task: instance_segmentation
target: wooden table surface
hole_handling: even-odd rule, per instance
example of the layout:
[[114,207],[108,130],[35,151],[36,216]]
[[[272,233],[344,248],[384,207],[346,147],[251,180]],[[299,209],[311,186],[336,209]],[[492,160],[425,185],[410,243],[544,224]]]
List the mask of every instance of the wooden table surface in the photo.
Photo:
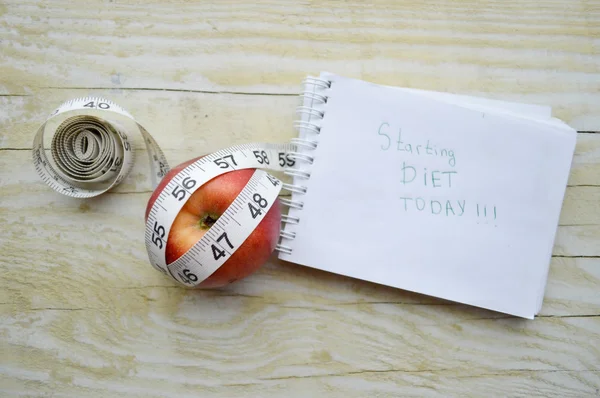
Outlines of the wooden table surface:
[[[600,133],[600,77],[600,2],[583,0],[393,1],[360,2],[274,1],[58,1],[2,0],[0,10],[0,396],[51,397],[277,397],[516,396],[586,397],[600,395]],[[65,100],[88,95],[104,96],[127,108],[156,138],[172,165],[235,144],[260,141],[286,142],[295,135],[292,123],[302,78],[323,70],[380,83],[551,105],[555,115],[581,131],[557,235],[543,308],[536,320],[524,320],[346,278],[272,259],[256,274],[223,290],[189,292],[150,267],[144,244],[144,211],[151,189],[143,144],[136,140],[137,161],[131,175],[114,191],[89,200],[69,199],[50,190],[33,171],[31,152],[33,135],[48,113]]]

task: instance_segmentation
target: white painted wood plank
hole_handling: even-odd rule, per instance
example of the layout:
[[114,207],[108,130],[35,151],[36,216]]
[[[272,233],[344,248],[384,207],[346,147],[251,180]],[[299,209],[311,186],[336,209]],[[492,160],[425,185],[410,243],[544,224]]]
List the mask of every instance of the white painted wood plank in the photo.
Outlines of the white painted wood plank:
[[567,3],[554,1],[480,2],[474,0],[457,3],[438,0],[431,2],[325,2],[311,3],[260,1],[229,3],[156,1],[142,4],[131,2],[108,3],[97,1],[81,3],[64,0],[41,4],[31,1],[4,1],[0,14],[0,93],[21,94],[43,87],[147,88],[245,92],[294,93],[305,75],[325,70],[380,83],[471,94],[486,93],[495,97],[554,105],[558,116],[580,129],[597,129],[600,122],[600,7],[594,2],[575,0]]

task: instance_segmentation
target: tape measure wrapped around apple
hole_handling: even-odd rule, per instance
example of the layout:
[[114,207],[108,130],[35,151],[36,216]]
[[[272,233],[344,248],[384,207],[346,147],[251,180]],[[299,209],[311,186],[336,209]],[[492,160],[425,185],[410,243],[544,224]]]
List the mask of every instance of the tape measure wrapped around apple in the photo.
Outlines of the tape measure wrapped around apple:
[[287,167],[304,156],[295,152],[293,145],[261,144],[246,144],[236,146],[185,162],[171,170],[161,181],[149,200],[146,212],[146,244],[151,263],[159,270],[187,286],[210,287],[219,287],[248,276],[262,265],[276,249],[285,250],[285,246],[277,245],[280,237],[286,238],[280,227],[282,222],[291,222],[281,211],[281,204],[301,206],[295,202],[278,196],[282,189],[292,190],[301,188],[283,183],[262,169],[288,171]]
[[[146,211],[146,222],[152,226],[149,254],[162,256],[161,250],[156,250],[152,245],[160,247],[165,244],[164,256],[167,267],[176,261],[198,243],[221,218],[251,179],[255,172],[251,169],[235,170],[220,175],[202,185],[191,196],[185,187],[195,183],[189,176],[182,184],[174,184],[171,193],[177,200],[188,198],[172,223],[167,241],[162,241],[167,232],[157,220],[149,221],[148,216],[160,195],[164,192],[167,185],[176,175],[199,158],[184,163],[174,168],[166,175],[150,198]],[[279,239],[281,218],[280,200],[276,197],[268,200],[259,193],[254,193],[248,198],[246,211],[256,218],[264,213],[261,221],[253,227],[250,233],[242,243],[232,241],[232,232],[224,228],[215,233],[217,238],[208,243],[214,262],[222,259],[226,261],[204,280],[197,286],[204,287],[220,287],[248,276],[265,263],[275,249]],[[177,271],[181,273],[180,278],[186,282],[197,282],[201,276],[200,272],[193,270],[189,265]],[[267,183],[278,183],[274,178]],[[209,273],[203,269],[202,275]],[[154,211],[161,210],[159,205]],[[162,265],[156,265],[159,270]],[[232,162],[235,158],[231,155]]]
[[[143,137],[150,160],[151,182],[154,189],[145,210],[145,242],[150,262],[158,270],[187,287],[211,288],[223,286],[250,275],[266,262],[274,250],[289,251],[287,247],[278,243],[281,239],[293,239],[281,227],[282,222],[298,222],[282,213],[282,205],[301,208],[302,204],[279,196],[282,191],[303,192],[304,187],[284,183],[264,170],[279,171],[289,175],[302,175],[302,171],[295,168],[296,162],[312,163],[312,157],[296,152],[296,145],[303,142],[297,139],[288,144],[257,143],[238,145],[187,161],[171,169],[159,146],[151,136],[125,109],[104,98],[88,97],[67,101],[52,112],[36,133],[33,144],[33,163],[41,178],[54,190],[70,197],[85,198],[100,195],[122,182],[129,172],[133,163],[133,152],[128,136],[131,131],[138,130]],[[45,133],[52,136],[51,142],[45,144]],[[50,145],[51,156],[47,157],[45,145]]]

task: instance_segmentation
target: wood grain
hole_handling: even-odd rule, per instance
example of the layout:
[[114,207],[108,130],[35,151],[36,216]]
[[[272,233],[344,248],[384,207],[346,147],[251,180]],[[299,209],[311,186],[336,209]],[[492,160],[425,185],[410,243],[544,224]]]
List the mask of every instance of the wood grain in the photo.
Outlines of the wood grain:
[[66,0],[40,3],[34,0],[5,1],[0,11],[0,76],[11,76],[0,84],[0,94],[27,94],[40,87],[75,87],[168,89],[265,93],[295,93],[299,82],[308,74],[326,70],[379,83],[473,94],[484,93],[491,96],[552,105],[560,118],[583,130],[598,124],[600,111],[600,4],[595,1],[492,1],[481,3],[475,0],[456,2],[441,0],[426,2],[411,1],[337,2],[258,1],[196,2],[168,1],[106,3],[100,0],[81,3]]
[[[46,392],[59,391],[71,396],[266,396],[304,396],[308,393],[320,396],[367,395],[375,391],[384,396],[441,396],[463,392],[470,395],[594,396],[599,382],[598,359],[597,336],[598,318],[545,318],[526,324],[514,319],[463,319],[455,313],[428,306],[401,307],[365,305],[357,309],[350,305],[319,310],[255,303],[228,297],[218,299],[169,297],[166,301],[156,288],[147,292],[149,302],[126,306],[119,305],[116,299],[105,302],[103,308],[44,309],[11,313],[10,309],[2,309],[3,318],[9,317],[13,322],[3,322],[2,330],[7,344],[3,357],[7,364],[2,385],[4,391]],[[141,309],[148,314],[142,318],[138,316]]]
[[[29,264],[50,256],[56,266],[59,258],[74,265],[65,269],[50,267],[47,272],[54,270],[64,276],[66,270],[73,268],[74,273],[84,272],[73,282],[87,284],[85,278],[94,278],[94,293],[103,296],[105,272],[98,274],[105,265],[104,261],[113,261],[112,279],[119,287],[163,285],[175,286],[149,265],[143,240],[136,237],[143,236],[144,227],[143,212],[150,195],[148,191],[121,193],[117,192],[86,200],[67,198],[52,191],[30,172],[25,172],[30,158],[22,151],[12,151],[0,159],[2,186],[0,190],[3,200],[0,209],[0,220],[6,227],[2,233],[7,267],[3,274],[12,282],[23,271],[14,269],[13,261]],[[562,213],[550,280],[550,289],[547,296],[551,307],[544,307],[544,315],[577,315],[600,314],[600,297],[596,298],[593,289],[600,280],[600,258],[579,258],[578,254],[587,249],[587,241],[578,240],[578,233],[593,235],[600,224],[600,211],[595,211],[586,225],[577,225],[578,209],[582,209],[590,190],[600,193],[600,187],[570,187],[563,207],[567,210]],[[361,286],[361,281],[347,281],[343,278],[273,260],[276,265],[270,272],[270,281],[256,280],[258,290],[241,294],[264,295],[271,301],[288,303],[286,297],[294,303],[304,297],[308,299],[306,306],[315,305],[328,297],[335,302],[382,301],[403,302],[408,297],[410,303],[431,303],[433,299],[419,295],[401,295],[392,300],[387,294],[396,295],[395,290],[365,283],[366,293],[356,296],[345,290],[349,286]],[[49,282],[47,273],[38,274],[34,267],[26,278],[36,285]],[[103,267],[78,269],[76,263],[87,261]],[[64,294],[64,280],[58,292],[51,290],[51,296]],[[344,290],[336,297],[333,280]],[[599,249],[595,246],[592,257],[600,257]],[[68,298],[58,299],[62,306],[69,302]],[[97,252],[103,252],[102,259],[97,259]],[[128,263],[127,267],[118,266],[122,262]],[[268,294],[270,285],[276,289]],[[41,294],[45,289],[31,293]],[[26,284],[22,290],[27,290],[30,285]],[[58,275],[50,279],[61,280]],[[289,281],[298,287],[288,286]],[[295,294],[291,295],[296,289],[301,289]],[[47,240],[51,244],[42,244]],[[14,244],[14,249],[7,249]]]
[[[30,149],[36,132],[48,116],[58,105],[70,99],[87,96],[100,96],[113,101],[127,109],[153,136],[168,155],[169,162],[175,165],[193,157],[209,153],[233,145],[249,142],[269,142],[284,143],[296,136],[296,130],[292,128],[298,101],[297,95],[288,96],[215,94],[160,91],[130,90],[102,90],[96,89],[72,90],[41,90],[34,96],[0,97],[0,106],[4,111],[4,116],[0,118],[0,149]],[[600,133],[579,133],[569,183],[573,186],[600,185]],[[137,159],[137,166],[132,173],[139,186],[148,186],[147,176],[148,164],[144,154],[140,153]],[[130,136],[136,149],[146,150],[139,134]],[[126,190],[136,189],[125,183]]]
[[[558,255],[575,256],[579,255],[590,256],[600,256],[600,247],[594,243],[600,236],[600,190],[600,186],[568,186],[559,221],[558,233],[554,253]],[[44,209],[55,203],[64,205],[68,203],[77,204],[95,203],[95,199],[82,201],[78,200],[65,202],[60,195],[49,189],[40,179],[33,169],[30,151],[6,151],[0,160],[0,164],[6,172],[0,173],[1,189],[5,209],[31,202],[33,207]],[[143,151],[138,151],[138,162],[128,177],[112,192],[128,194],[140,193],[146,200],[150,197],[151,185],[148,175],[149,171],[148,161]],[[165,155],[169,158],[177,158],[177,154],[173,151],[166,151]],[[146,205],[138,204],[138,215],[142,215]],[[130,199],[120,195],[117,200],[125,201]],[[40,197],[44,198],[44,202],[38,202]],[[117,202],[108,202],[115,206]],[[193,157],[188,155],[184,160]],[[65,211],[68,216],[68,205]]]
[[[113,101],[125,108],[150,132],[164,150],[179,151],[183,150],[200,154],[208,153],[228,146],[246,142],[287,142],[298,133],[291,126],[296,117],[295,109],[299,102],[297,95],[285,96],[218,94],[159,91],[131,90],[106,90],[86,89],[84,90],[39,90],[35,96],[0,97],[0,106],[5,112],[0,118],[0,148],[31,148],[34,135],[50,113],[63,102],[75,98],[90,96],[100,96]],[[138,134],[131,137],[136,148],[146,148]],[[173,162],[186,160],[180,157]],[[302,85],[298,82],[298,94]],[[589,148],[593,151],[597,148]]]
[[[134,237],[143,235],[143,209],[150,193],[114,193],[81,202],[52,193],[29,172],[16,177],[9,170],[21,170],[30,159],[26,151],[9,151],[3,161],[0,217],[5,229],[1,237],[2,273],[6,282],[0,307],[6,356],[10,364],[23,366],[29,373],[10,368],[4,373],[34,380],[31,384],[74,394],[137,393],[141,395],[188,394],[199,388],[214,396],[238,394],[242,385],[257,394],[301,384],[317,393],[332,389],[335,395],[349,392],[340,378],[358,378],[371,388],[393,391],[401,387],[415,388],[415,396],[428,391],[425,385],[440,382],[451,391],[459,385],[476,395],[489,383],[501,394],[500,386],[516,388],[524,374],[536,381],[527,388],[547,388],[560,394],[592,394],[598,383],[600,300],[596,292],[600,281],[599,258],[553,258],[542,315],[533,323],[482,310],[362,282],[273,260],[252,277],[221,291],[195,292],[182,289],[149,267],[143,242]],[[581,209],[576,203],[595,187],[570,187],[565,209]],[[564,251],[582,252],[578,239],[559,231],[558,246],[566,242]],[[565,212],[561,223],[573,223],[578,214],[576,210]],[[561,383],[558,389],[543,385],[558,376]],[[592,229],[598,225],[597,210],[589,221]]]
[[[0,3],[0,304],[0,396],[51,397],[399,397],[501,396],[520,397],[591,397],[600,395],[600,136],[600,86],[600,1],[400,1],[233,1],[205,2],[168,0],[91,2],[6,0]],[[133,136],[137,159],[130,176],[112,192],[86,201],[66,198],[45,187],[32,168],[30,151],[34,134],[49,112],[66,99],[90,95],[102,95],[124,106],[152,133],[173,165],[199,155],[244,142],[286,142],[296,134],[292,127],[300,82],[308,74],[324,70],[381,83],[551,105],[555,115],[580,131],[575,156],[560,220],[541,314],[533,322],[282,262],[274,257],[257,274],[219,291],[192,291],[181,288],[150,267],[143,241],[143,211],[149,197],[148,161],[139,136]]]

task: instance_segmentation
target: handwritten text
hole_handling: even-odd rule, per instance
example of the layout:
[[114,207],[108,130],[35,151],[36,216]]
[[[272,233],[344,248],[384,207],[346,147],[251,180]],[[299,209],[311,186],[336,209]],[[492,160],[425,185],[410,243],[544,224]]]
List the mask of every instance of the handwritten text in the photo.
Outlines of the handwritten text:
[[421,197],[405,196],[399,197],[401,208],[406,212],[419,212],[450,217],[461,217],[466,214],[482,219],[489,220],[496,220],[497,216],[497,210],[496,206],[481,203],[477,203],[463,199],[434,199]]
[[[419,143],[403,141],[402,134],[402,129],[398,128],[397,133],[397,139],[394,146],[395,150],[409,154],[419,156],[435,156],[448,158],[448,164],[452,167],[456,167],[456,160],[454,150],[447,148],[441,148],[427,140],[425,142]],[[389,123],[384,122],[379,126],[378,135],[385,137],[385,142],[381,145],[381,149],[386,150],[393,149],[391,135],[396,136],[391,129]]]
[[[401,159],[401,166],[398,172],[399,182],[408,189],[421,187],[418,191],[420,193],[423,187],[437,193],[434,198],[406,195],[399,198],[401,208],[408,213],[428,214],[434,216],[471,218],[476,219],[478,224],[482,223],[495,222],[499,213],[496,205],[487,203],[480,203],[476,200],[442,197],[439,193],[447,191],[454,192],[461,184],[460,174],[457,165],[457,157],[453,148],[440,146],[421,134],[417,134],[418,140],[403,136],[402,127],[393,127],[387,122],[381,122],[376,133],[381,139],[380,149],[384,151],[395,151]],[[443,161],[439,161],[440,157]]]

